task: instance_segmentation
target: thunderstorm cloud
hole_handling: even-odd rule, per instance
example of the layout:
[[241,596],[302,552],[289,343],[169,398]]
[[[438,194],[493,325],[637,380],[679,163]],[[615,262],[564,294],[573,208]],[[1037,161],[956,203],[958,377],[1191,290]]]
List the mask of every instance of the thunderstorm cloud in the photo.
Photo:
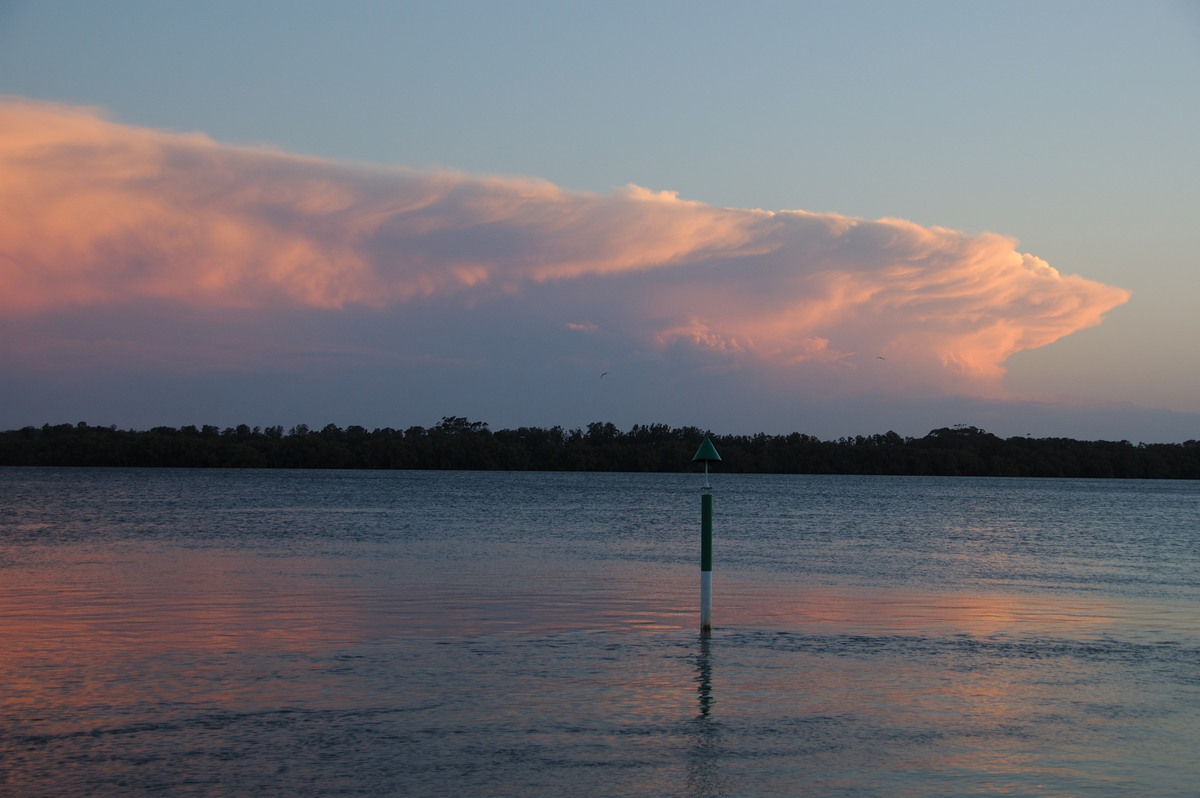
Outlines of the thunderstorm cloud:
[[[570,191],[537,179],[345,164],[263,148],[225,145],[206,137],[123,125],[93,109],[8,98],[0,102],[0,309],[11,331],[0,364],[111,356],[157,368],[166,362],[255,367],[256,340],[293,341],[315,356],[352,349],[503,363],[596,351],[597,363],[663,361],[700,369],[807,375],[795,391],[832,386],[845,393],[917,391],[999,396],[1006,358],[1093,325],[1129,297],[1128,291],[1060,272],[1000,234],[975,235],[893,219],[867,220],[833,214],[720,208],[632,185],[604,195]],[[380,340],[380,318],[396,340]],[[355,339],[362,319],[377,320]]]

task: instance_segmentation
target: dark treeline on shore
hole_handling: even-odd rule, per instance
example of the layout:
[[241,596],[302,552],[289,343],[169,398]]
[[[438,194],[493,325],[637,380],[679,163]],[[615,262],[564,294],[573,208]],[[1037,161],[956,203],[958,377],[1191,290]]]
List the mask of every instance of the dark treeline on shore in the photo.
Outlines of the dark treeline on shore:
[[800,433],[784,435],[720,435],[693,427],[673,428],[662,424],[638,425],[624,433],[610,423],[592,422],[586,429],[532,428],[492,431],[486,423],[448,416],[432,428],[374,429],[328,425],[318,431],[301,424],[285,432],[282,427],[157,427],[145,432],[82,424],[45,425],[0,433],[0,465],[43,466],[419,469],[668,472],[695,470],[690,460],[705,435],[711,436],[722,457],[720,471],[744,473],[786,473],[1200,479],[1200,442],[1161,444],[1018,437],[1004,439],[972,426],[939,428],[920,438],[903,437],[894,432],[826,441]]

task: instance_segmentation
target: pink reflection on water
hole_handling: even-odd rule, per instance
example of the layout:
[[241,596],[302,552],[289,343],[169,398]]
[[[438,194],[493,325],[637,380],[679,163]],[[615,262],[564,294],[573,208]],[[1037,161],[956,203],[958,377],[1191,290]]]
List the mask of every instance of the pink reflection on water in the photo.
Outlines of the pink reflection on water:
[[[87,561],[59,561],[52,550],[27,559],[40,565],[7,569],[5,589],[0,595],[0,631],[11,644],[0,657],[20,653],[45,656],[84,651],[108,657],[133,648],[142,651],[308,650],[398,636],[458,637],[482,634],[638,630],[650,633],[690,629],[698,623],[698,571],[689,566],[636,563],[575,564],[509,556],[497,567],[410,562],[393,557],[296,557],[223,550],[119,546],[92,553]],[[1145,630],[1192,635],[1200,631],[1200,621],[1164,601],[1099,599],[1085,594],[952,592],[793,582],[741,572],[717,573],[714,580],[714,616],[716,629],[767,628],[790,632],[901,635],[1055,635],[1080,639],[1113,632]]]
[[[686,781],[700,794],[716,794],[732,783],[769,792],[795,773],[811,774],[811,791],[849,791],[873,773],[917,773],[892,794],[917,794],[933,780],[970,779],[994,792],[1038,793],[1039,782],[1093,784],[1118,742],[1142,722],[1105,707],[1169,710],[1172,697],[1118,672],[1109,660],[1057,650],[1119,632],[1127,639],[1146,629],[1195,637],[1200,620],[1163,602],[1101,601],[1082,595],[957,593],[801,583],[729,570],[715,578],[715,634],[698,640],[698,571],[690,565],[566,562],[533,556],[409,561],[384,550],[373,556],[269,556],[260,552],[129,545],[90,552],[85,562],[53,549],[28,553],[25,565],[7,568],[0,598],[0,711],[11,731],[47,740],[29,761],[60,763],[85,755],[100,774],[122,746],[131,769],[148,754],[178,756],[180,750],[225,750],[224,731],[208,736],[211,722],[236,716],[262,736],[271,730],[243,718],[293,710],[384,712],[397,735],[418,728],[442,741],[467,737],[479,748],[499,729],[508,745],[566,746],[575,760],[597,765],[631,754],[622,733],[635,732],[638,756],[673,763],[656,772],[668,793],[685,742]],[[1152,766],[1178,767],[1184,749],[1158,737],[1138,749]],[[743,760],[719,758],[739,746],[751,752]],[[293,756],[294,739],[286,737],[278,757]],[[187,731],[158,732],[155,723]]]
[[739,576],[722,577],[718,594],[725,598],[720,618],[729,627],[773,627],[795,631],[820,632],[836,631],[861,634],[934,635],[961,634],[982,637],[1012,633],[1085,637],[1112,631],[1114,627],[1145,628],[1150,619],[1176,624],[1182,619],[1177,613],[1163,613],[1162,602],[1128,601],[1117,602],[1092,597],[1017,593],[960,593],[889,587],[881,588],[859,586],[762,583]]
[[[273,560],[225,552],[186,550],[155,553],[117,548],[92,560],[69,563],[46,562],[44,566],[7,574],[10,580],[0,600],[0,622],[11,639],[24,640],[29,652],[51,653],[67,649],[118,654],[123,650],[161,651],[180,648],[219,651],[234,647],[301,649],[343,638],[358,638],[363,614],[353,611],[356,593],[330,585],[336,575],[322,564],[293,560],[284,567],[272,568]],[[326,595],[337,595],[337,601],[324,601]]]

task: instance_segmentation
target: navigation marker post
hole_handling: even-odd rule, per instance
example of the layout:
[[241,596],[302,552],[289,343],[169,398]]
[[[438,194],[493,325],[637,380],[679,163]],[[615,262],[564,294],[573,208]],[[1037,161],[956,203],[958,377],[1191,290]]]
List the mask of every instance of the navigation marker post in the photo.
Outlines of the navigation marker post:
[[701,633],[703,637],[711,634],[712,565],[712,498],[708,467],[709,462],[720,462],[721,458],[707,435],[692,460],[705,462],[705,483],[702,488],[701,519],[701,582],[700,611]]

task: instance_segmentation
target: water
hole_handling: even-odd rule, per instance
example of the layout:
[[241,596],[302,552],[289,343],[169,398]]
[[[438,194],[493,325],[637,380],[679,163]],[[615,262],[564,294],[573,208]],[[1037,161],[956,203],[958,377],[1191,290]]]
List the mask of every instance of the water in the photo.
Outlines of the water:
[[699,475],[395,472],[0,469],[0,794],[22,796],[125,795],[867,795],[1195,795],[1200,767],[1200,484],[1182,482],[715,475],[714,634],[697,636]]

